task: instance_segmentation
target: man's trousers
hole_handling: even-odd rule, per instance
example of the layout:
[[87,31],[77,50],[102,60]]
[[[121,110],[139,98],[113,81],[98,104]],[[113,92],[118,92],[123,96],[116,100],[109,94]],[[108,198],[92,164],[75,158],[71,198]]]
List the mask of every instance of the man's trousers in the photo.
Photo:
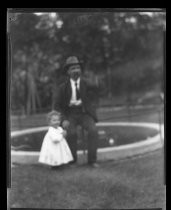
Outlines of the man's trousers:
[[88,152],[88,163],[91,163],[89,164],[96,162],[97,156],[97,152],[98,134],[97,129],[94,121],[92,117],[87,114],[83,113],[74,113],[74,112],[70,114],[68,119],[70,123],[69,129],[68,130],[67,141],[71,150],[74,159],[73,163],[77,161],[77,126],[79,125],[88,132],[87,140]]

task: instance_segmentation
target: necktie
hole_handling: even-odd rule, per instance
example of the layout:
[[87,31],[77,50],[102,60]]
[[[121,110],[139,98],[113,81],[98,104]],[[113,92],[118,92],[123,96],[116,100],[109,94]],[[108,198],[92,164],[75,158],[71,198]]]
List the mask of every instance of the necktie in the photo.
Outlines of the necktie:
[[77,82],[75,82],[76,92],[76,100],[79,100],[80,98],[80,92],[77,85]]

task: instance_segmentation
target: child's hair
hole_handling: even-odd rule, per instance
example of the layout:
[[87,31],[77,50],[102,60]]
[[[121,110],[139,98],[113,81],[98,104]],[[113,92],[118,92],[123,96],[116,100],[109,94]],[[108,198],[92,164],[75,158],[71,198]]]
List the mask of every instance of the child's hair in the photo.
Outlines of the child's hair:
[[48,124],[49,124],[52,117],[52,116],[56,116],[56,115],[60,117],[61,117],[61,113],[55,110],[53,110],[47,114],[47,120]]

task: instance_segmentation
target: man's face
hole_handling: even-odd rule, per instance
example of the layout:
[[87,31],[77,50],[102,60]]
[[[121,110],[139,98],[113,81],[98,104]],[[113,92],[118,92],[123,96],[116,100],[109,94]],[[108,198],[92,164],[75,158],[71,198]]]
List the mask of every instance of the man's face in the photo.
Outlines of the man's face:
[[81,74],[81,69],[80,65],[72,65],[74,66],[70,66],[68,70],[68,73],[70,77],[71,78],[76,81],[80,76]]

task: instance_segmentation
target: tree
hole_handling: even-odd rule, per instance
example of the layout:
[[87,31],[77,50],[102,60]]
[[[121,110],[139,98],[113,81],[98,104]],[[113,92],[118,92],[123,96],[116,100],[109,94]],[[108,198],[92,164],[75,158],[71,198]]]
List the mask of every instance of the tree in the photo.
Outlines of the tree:
[[[84,72],[95,78],[101,86],[101,95],[113,97],[116,93],[123,93],[129,86],[133,90],[137,91],[146,86],[150,87],[150,84],[159,82],[159,72],[162,65],[163,29],[165,22],[165,13],[153,13],[151,16],[137,12],[108,12],[100,13],[90,12],[88,13],[45,13],[40,16],[33,14],[19,14],[17,20],[13,22],[10,29],[11,33],[13,53],[12,91],[12,107],[19,108],[24,107],[27,113],[37,112],[41,108],[48,108],[53,107],[56,93],[59,84],[64,80],[66,76],[62,70],[66,57],[74,54],[84,61]],[[155,66],[157,60],[159,61],[159,65]],[[149,78],[155,78],[154,82]]]

